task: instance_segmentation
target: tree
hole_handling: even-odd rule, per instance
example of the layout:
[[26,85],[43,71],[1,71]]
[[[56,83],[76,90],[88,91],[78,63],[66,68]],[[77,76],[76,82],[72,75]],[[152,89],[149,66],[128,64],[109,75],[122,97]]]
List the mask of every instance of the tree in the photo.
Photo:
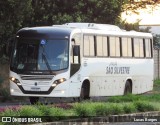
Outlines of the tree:
[[160,4],[160,0],[126,0],[125,4],[126,3],[125,5],[124,3],[123,10],[124,12],[131,11],[137,14],[139,13],[138,10],[143,8],[147,8],[147,6],[152,6],[153,8],[158,4]]
[[153,41],[154,47],[160,49],[160,35],[158,34],[153,36]]
[[118,0],[110,0],[112,1],[106,0],[78,0],[80,1],[74,0],[55,0],[57,1],[50,0],[46,0],[44,3],[44,0],[33,0],[32,2],[32,6],[34,10],[34,21],[33,19],[34,25],[44,25],[61,24],[69,22],[85,22],[102,23],[106,23],[115,24],[116,22],[119,18],[119,16],[122,10],[123,0],[121,2]]
[[105,23],[114,24],[118,22],[120,17],[120,14],[122,10],[122,6],[125,2],[127,0],[44,0],[7,0],[3,1],[1,0],[0,3],[1,8],[0,9],[0,31],[1,29],[0,36],[0,54],[1,52],[0,58],[2,55],[5,47],[3,47],[9,38],[13,36],[19,29],[23,27],[40,26],[58,24],[62,24],[70,22],[84,22],[101,23]]
[[3,45],[4,46],[7,40],[15,34],[17,30],[21,28],[24,20],[25,19],[30,16],[32,10],[31,5],[31,0],[4,0],[6,1],[1,0],[0,3],[0,53],[1,53],[0,57],[2,56],[4,49]]

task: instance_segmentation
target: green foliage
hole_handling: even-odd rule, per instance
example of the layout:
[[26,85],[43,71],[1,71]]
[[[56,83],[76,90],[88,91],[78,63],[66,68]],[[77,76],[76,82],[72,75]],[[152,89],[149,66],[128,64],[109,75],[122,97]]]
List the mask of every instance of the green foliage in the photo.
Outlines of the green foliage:
[[139,9],[143,9],[148,7],[148,5],[154,8],[155,6],[156,5],[160,3],[160,1],[158,0],[141,0],[137,1],[133,0],[125,0],[126,2],[124,3],[126,3],[124,7],[123,5],[123,10],[126,11],[131,11],[137,14],[139,14],[139,10],[138,12]]
[[117,96],[111,97],[106,101],[109,102],[116,103],[129,102],[144,101],[152,101],[156,102],[160,100],[160,95],[158,94],[144,95],[136,95],[128,94],[130,95],[121,96]]
[[133,113],[137,111],[136,106],[132,103],[128,103],[123,105],[123,109],[125,113]]
[[159,79],[155,79],[157,80],[154,80],[154,85],[160,85],[160,80]]
[[19,110],[20,116],[32,116],[30,117],[37,116],[43,116],[43,113],[37,108],[33,106],[24,106]]
[[44,120],[49,121],[53,121],[58,120],[65,119],[65,116],[69,115],[65,113],[70,113],[68,111],[61,108],[47,106],[45,105],[37,104],[36,107],[42,112],[43,116],[50,116],[45,118],[47,119]]
[[75,104],[74,109],[77,115],[78,116],[82,117],[95,116],[104,116],[113,115],[122,114],[124,112],[123,107],[123,105],[114,103],[85,103],[87,102],[83,103],[85,102],[81,103]]
[[3,84],[4,79],[0,76],[0,87],[2,87],[2,82]]
[[4,80],[5,79],[0,76],[0,96],[2,96],[2,99],[0,100],[1,102],[5,102],[7,100],[11,99],[10,93],[9,93],[8,89],[3,87],[2,85]]
[[124,102],[131,102],[136,101],[141,99],[141,96],[129,94],[128,95],[120,96],[115,96],[111,97],[106,101],[109,102],[119,103]]
[[110,106],[111,110],[111,115],[116,115],[124,113],[123,106],[124,105],[119,104],[115,104],[117,103],[113,104]]
[[76,116],[81,118],[86,117],[103,116],[116,115],[125,113],[131,113],[140,112],[153,111],[160,110],[159,107],[159,103],[153,103],[146,101],[134,101],[133,103],[129,102],[125,103],[115,103],[97,102],[89,102],[75,103],[72,108],[73,109],[64,109],[50,106],[44,105],[40,105],[40,104],[33,106],[26,106],[9,108],[5,110],[3,110],[0,114],[0,116],[26,116],[30,117],[39,116],[48,116],[43,119],[43,122],[46,121],[50,122],[53,121],[63,120],[70,117]]
[[[156,79],[158,80],[154,80],[154,87],[153,88],[154,92],[158,92],[159,94],[160,90],[160,80]],[[155,95],[156,95],[156,94],[155,93]]]
[[[0,116],[6,117],[5,116],[7,117],[12,116],[10,117],[16,116],[14,117],[19,116],[19,112],[10,108],[7,108],[4,112],[0,113]],[[14,123],[10,123],[10,125],[19,125],[21,123],[16,122]],[[1,125],[8,125],[8,123],[1,123]]]
[[12,100],[11,96],[10,95],[9,90],[8,90],[5,88],[1,89],[0,90],[0,95],[4,98],[2,98],[1,102],[4,102],[8,100]]
[[94,108],[94,103],[84,102],[80,103],[76,103],[74,106],[74,109],[76,116],[83,117],[91,116],[95,116],[95,114],[96,114],[94,109],[93,106]]
[[1,9],[0,14],[0,31],[1,29],[0,36],[0,57],[4,56],[6,44],[8,42],[9,38],[13,37],[19,29],[23,27],[40,26],[57,24],[61,24],[71,22],[84,22],[103,23],[107,23],[114,24],[119,21],[119,16],[122,10],[122,4],[123,6],[125,0],[117,1],[119,0],[110,0],[112,1],[106,0],[77,0],[79,1],[73,0],[48,0],[44,2],[44,0],[27,0],[21,1],[23,0],[5,0],[0,2]]
[[59,120],[64,119],[65,119],[65,110],[61,109],[62,108],[51,107],[49,112],[49,116],[53,117],[52,118],[51,121]]
[[143,101],[143,100],[146,101],[159,102],[160,102],[160,94],[152,94],[150,95],[142,96],[142,100],[140,100]]
[[[160,48],[160,35],[158,34],[157,34],[153,36],[153,43],[156,48]],[[160,80],[155,80],[158,81]]]
[[34,18],[33,20],[35,24],[33,25],[45,25],[60,24],[68,22],[91,22],[104,23],[108,23],[115,24],[116,19],[118,18],[121,11],[121,7],[123,3],[116,0],[109,1],[107,0],[81,0],[77,1],[73,0],[72,1],[71,3],[69,0],[62,0],[64,1],[59,0],[53,1],[54,0],[49,0],[44,3],[43,0],[36,0],[32,2],[32,4],[34,11]]
[[7,109],[3,112],[2,112],[1,116],[19,116],[19,112],[13,110],[9,108]]
[[43,116],[49,116],[50,112],[50,108],[48,106],[39,104],[35,106],[42,112]]
[[0,15],[0,31],[1,29],[0,36],[0,47],[5,45],[4,44],[6,43],[7,39],[8,39],[15,34],[18,29],[21,28],[24,21],[25,20],[30,17],[31,17],[32,10],[31,3],[32,0],[27,0],[23,1],[19,0],[4,0],[6,1],[1,1],[0,4],[1,8]]
[[152,111],[158,110],[153,106],[153,105],[146,101],[136,101],[138,102],[134,102],[135,107],[136,105],[137,111],[141,112]]
[[109,104],[108,102],[108,104],[104,103],[99,103],[95,105],[94,109],[96,113],[97,116],[107,116],[111,114],[111,108]]

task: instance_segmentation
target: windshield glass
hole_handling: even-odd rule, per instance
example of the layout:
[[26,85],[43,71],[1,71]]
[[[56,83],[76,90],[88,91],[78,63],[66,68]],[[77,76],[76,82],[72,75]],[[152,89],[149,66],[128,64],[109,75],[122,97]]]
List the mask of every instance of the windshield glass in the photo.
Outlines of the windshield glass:
[[11,66],[15,69],[17,70],[32,71],[55,71],[65,69],[68,67],[68,40],[66,39],[60,40],[62,39],[54,40],[47,40],[43,39],[39,40],[31,39],[19,39],[16,41],[15,48],[13,54],[12,62]]

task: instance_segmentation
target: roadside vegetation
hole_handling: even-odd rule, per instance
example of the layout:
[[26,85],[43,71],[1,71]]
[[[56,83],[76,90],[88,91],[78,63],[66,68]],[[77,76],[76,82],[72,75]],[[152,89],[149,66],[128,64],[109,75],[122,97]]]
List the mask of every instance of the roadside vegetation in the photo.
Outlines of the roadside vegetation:
[[[5,109],[1,110],[0,116],[6,117],[10,116],[19,117],[19,116],[24,117],[39,117],[44,116],[46,117],[42,117],[42,121],[45,122],[49,122],[62,120],[79,118],[94,117],[99,116],[97,117],[104,116],[115,115],[132,113],[139,112],[153,111],[157,111],[160,110],[158,107],[160,105],[155,106],[154,103],[150,103],[147,101],[143,101],[125,102],[121,103],[105,102],[94,102],[86,101],[81,103],[67,104],[61,105],[61,107],[57,107],[57,105],[43,105],[39,104],[32,106],[31,105],[27,106],[9,107]],[[17,123],[15,124],[20,124],[18,123]]]
[[[134,113],[139,112],[156,111],[160,111],[160,94],[159,96],[160,88],[160,80],[155,80],[154,84],[154,88],[153,91],[145,94],[137,95],[131,95],[131,94],[123,96],[119,96],[111,97],[105,101],[104,102],[100,102],[84,101],[80,103],[76,102],[77,103],[66,103],[50,105],[46,105],[38,104],[31,106],[32,105],[24,106],[8,107],[4,108],[0,108],[0,116],[12,116],[17,117],[15,116],[28,117],[38,117],[45,116],[41,118],[44,123],[45,121],[49,122],[68,119],[92,117],[98,116],[98,117],[102,116],[106,116],[122,114]],[[13,123],[16,124],[20,124],[18,123]]]

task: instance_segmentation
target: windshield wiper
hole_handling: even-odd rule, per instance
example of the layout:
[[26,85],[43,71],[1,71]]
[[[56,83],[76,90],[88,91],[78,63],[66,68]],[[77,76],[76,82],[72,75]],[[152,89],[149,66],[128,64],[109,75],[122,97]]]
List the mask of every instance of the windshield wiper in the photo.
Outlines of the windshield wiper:
[[46,54],[42,53],[42,59],[44,59],[46,65],[51,75],[52,74],[53,74],[52,70],[45,55]]
[[[55,75],[52,71],[52,70],[48,62],[46,55],[45,56],[44,52],[42,52],[42,59],[44,59],[46,65],[50,73],[50,74]],[[43,46],[42,48],[44,49]]]

